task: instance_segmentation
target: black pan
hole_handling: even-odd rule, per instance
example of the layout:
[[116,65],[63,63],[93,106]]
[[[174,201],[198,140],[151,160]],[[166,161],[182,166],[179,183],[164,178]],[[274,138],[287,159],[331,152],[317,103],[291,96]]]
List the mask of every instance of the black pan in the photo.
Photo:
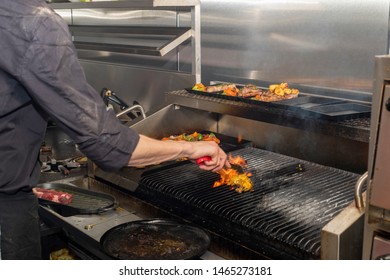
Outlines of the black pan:
[[81,188],[71,184],[59,183],[44,183],[37,186],[41,188],[50,189],[66,192],[72,194],[73,196],[72,202],[68,205],[61,204],[56,202],[39,198],[39,203],[42,205],[52,209],[61,215],[65,217],[76,215],[89,214],[97,214],[105,212],[116,209],[119,205],[119,204],[114,197],[110,195],[105,193],[97,192],[86,189]]
[[172,220],[158,219],[152,220],[142,220],[122,224],[112,228],[104,233],[100,240],[100,244],[104,252],[111,257],[115,259],[128,260],[134,260],[147,259],[152,260],[171,259],[196,259],[206,252],[210,244],[210,239],[206,232],[199,228]]

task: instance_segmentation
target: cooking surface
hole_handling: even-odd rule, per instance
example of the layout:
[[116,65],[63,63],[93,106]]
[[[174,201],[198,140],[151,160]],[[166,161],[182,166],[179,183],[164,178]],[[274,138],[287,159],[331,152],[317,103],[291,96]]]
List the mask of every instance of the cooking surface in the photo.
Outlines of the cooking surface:
[[[247,159],[249,171],[253,171],[254,191],[240,194],[230,190],[225,186],[212,188],[213,182],[218,179],[218,174],[201,170],[195,164],[187,163],[142,176],[140,184],[135,194],[140,197],[151,201],[163,208],[238,242],[271,258],[300,259],[317,259],[320,255],[320,235],[322,227],[344,208],[353,201],[355,183],[359,175],[277,154],[256,148],[245,148],[234,151],[231,155],[239,155]],[[304,170],[295,172],[286,167],[300,163],[304,166]]]
[[[176,216],[180,215],[186,220],[191,220],[201,226],[244,245],[272,258],[317,258],[320,247],[320,234],[322,226],[332,219],[337,213],[353,200],[354,185],[358,175],[280,155],[257,149],[248,149],[242,147],[232,155],[239,154],[248,160],[249,167],[254,171],[254,192],[238,194],[223,187],[212,190],[211,186],[219,176],[213,173],[202,171],[193,163],[183,163],[167,169],[160,169],[142,176],[141,185],[135,195],[168,211]],[[105,214],[83,216],[63,217],[49,210],[44,213],[54,219],[55,225],[60,225],[79,240],[91,243],[95,247],[104,231],[114,226],[119,222],[128,222],[127,218],[113,219],[105,219]],[[305,168],[304,172],[299,172],[273,178],[265,175],[296,163],[302,163]],[[66,141],[66,145],[72,152],[63,156],[56,153],[56,141],[46,142],[53,145],[53,154],[57,159],[74,156],[75,145],[70,141]],[[365,127],[366,123],[364,119],[340,121],[344,128],[348,126]],[[42,178],[43,181],[64,178],[63,174],[56,172],[56,177]],[[49,134],[54,136],[58,140],[57,133]],[[70,176],[79,174],[71,172]]]

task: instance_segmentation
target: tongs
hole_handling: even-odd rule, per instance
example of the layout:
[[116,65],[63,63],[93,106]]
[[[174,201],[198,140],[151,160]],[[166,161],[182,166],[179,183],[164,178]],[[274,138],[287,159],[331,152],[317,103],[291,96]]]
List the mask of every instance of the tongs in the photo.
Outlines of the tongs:
[[101,92],[101,95],[106,105],[108,105],[108,101],[110,101],[119,105],[121,110],[123,110],[129,108],[130,106],[120,98],[116,95],[116,93],[106,88],[103,88]]

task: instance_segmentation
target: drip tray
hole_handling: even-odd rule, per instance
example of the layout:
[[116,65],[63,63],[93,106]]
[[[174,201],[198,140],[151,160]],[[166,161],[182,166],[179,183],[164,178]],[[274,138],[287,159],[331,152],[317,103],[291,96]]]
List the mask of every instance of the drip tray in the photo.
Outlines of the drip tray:
[[354,103],[339,103],[337,104],[325,105],[312,107],[303,109],[310,115],[316,117],[333,120],[341,120],[348,119],[365,117],[369,117],[371,113],[371,108],[370,106]]

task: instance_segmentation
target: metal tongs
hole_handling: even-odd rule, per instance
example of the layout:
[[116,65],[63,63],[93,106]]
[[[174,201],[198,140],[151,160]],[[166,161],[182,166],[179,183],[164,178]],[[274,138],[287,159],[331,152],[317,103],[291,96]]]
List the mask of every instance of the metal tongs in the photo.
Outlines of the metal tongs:
[[101,92],[102,98],[107,107],[110,101],[118,105],[119,105],[120,109],[123,110],[124,110],[130,107],[129,105],[116,95],[116,93],[106,88],[103,88]]
[[126,114],[127,115],[131,113],[132,117],[133,118],[139,117],[131,111],[137,111],[141,114],[143,119],[147,118],[145,112],[143,108],[140,104],[134,104],[134,105],[130,107],[127,103],[120,98],[118,97],[116,93],[106,88],[102,88],[101,95],[106,106],[108,106],[110,101],[116,104],[120,107],[121,112],[117,113],[116,117],[120,118],[119,117]]

